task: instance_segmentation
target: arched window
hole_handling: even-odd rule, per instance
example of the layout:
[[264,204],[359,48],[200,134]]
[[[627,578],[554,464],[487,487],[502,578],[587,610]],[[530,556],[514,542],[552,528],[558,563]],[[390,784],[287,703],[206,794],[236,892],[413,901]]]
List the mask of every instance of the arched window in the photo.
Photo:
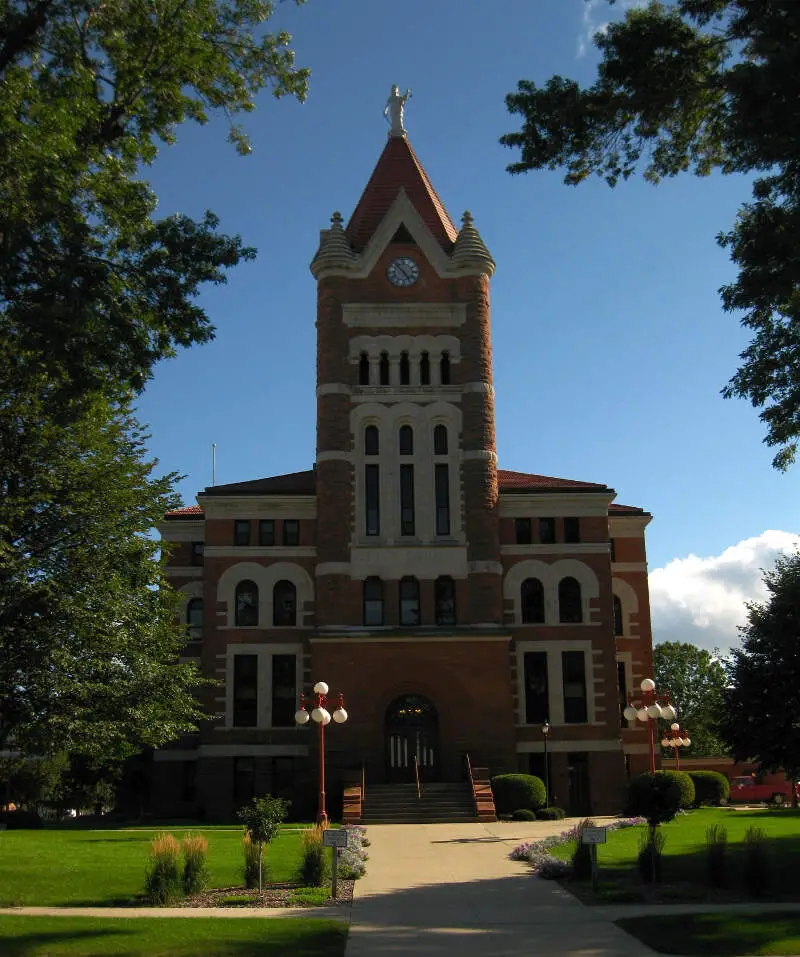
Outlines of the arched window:
[[451,381],[451,369],[449,353],[447,352],[442,352],[440,360],[440,381],[442,385],[449,385]]
[[420,385],[430,385],[430,360],[428,352],[422,352],[420,359]]
[[369,577],[364,580],[363,593],[363,622],[365,626],[382,626],[384,622],[384,605],[383,582],[379,577]]
[[379,455],[379,432],[377,427],[373,425],[370,425],[366,427],[364,434],[364,439],[365,455]]
[[434,430],[433,437],[434,454],[439,455],[444,455],[448,453],[448,437],[447,428],[443,425],[437,425]]
[[623,613],[621,599],[617,595],[613,595],[613,602],[614,636],[624,636]]
[[441,576],[435,580],[435,620],[437,626],[451,626],[456,624],[456,599],[455,584],[452,578],[445,576]]
[[243,580],[237,586],[235,592],[235,626],[257,626],[259,622],[259,596],[257,584],[250,580]]
[[545,623],[545,616],[544,589],[541,580],[534,578],[528,578],[521,583],[521,613],[522,623]]
[[400,624],[407,626],[417,626],[421,623],[420,616],[420,595],[419,582],[414,577],[407,577],[400,580]]
[[409,353],[405,351],[401,353],[399,366],[400,376],[400,385],[410,385],[410,368]]
[[194,640],[202,638],[203,622],[203,598],[193,598],[188,601],[186,611],[186,617],[189,633],[189,637]]
[[387,352],[382,352],[380,356],[379,365],[379,381],[380,385],[385,386],[390,384],[390,371],[389,356]]
[[578,581],[571,577],[565,577],[559,583],[558,591],[559,607],[559,619],[561,623],[582,623],[582,612],[581,588]]
[[296,588],[294,584],[287,580],[281,580],[276,583],[273,590],[273,626],[295,626],[297,617],[297,605]]
[[369,385],[370,381],[370,364],[368,355],[365,351],[360,354],[359,365],[359,385]]
[[411,426],[405,425],[399,429],[399,453],[402,455],[412,455],[414,450],[413,447],[413,431]]

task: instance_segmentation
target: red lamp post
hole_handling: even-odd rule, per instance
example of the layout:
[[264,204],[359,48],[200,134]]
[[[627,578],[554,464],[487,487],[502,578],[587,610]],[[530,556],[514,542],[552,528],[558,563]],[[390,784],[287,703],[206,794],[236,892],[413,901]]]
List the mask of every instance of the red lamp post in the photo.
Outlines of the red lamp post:
[[670,704],[668,691],[661,694],[657,693],[655,683],[652,679],[646,678],[640,683],[641,696],[638,700],[634,700],[633,696],[629,694],[629,702],[623,713],[624,717],[631,721],[637,719],[648,724],[650,773],[655,773],[655,731],[659,718],[673,723],[677,715],[674,706]]
[[672,723],[669,731],[661,741],[662,747],[670,747],[674,749],[676,770],[680,770],[679,761],[679,748],[683,747],[687,747],[691,745],[691,739],[681,731],[679,723]]
[[[323,827],[328,827],[328,817],[326,811],[324,732],[325,726],[330,723],[331,719],[338,724],[344,723],[349,716],[344,708],[343,694],[329,695],[329,686],[324,682],[319,682],[314,685],[312,701],[308,703],[313,705],[310,717],[306,705],[305,695],[301,691],[299,708],[295,715],[295,720],[298,725],[306,725],[310,719],[319,724],[320,736],[320,776],[317,824]],[[336,705],[333,715],[327,710],[326,705],[334,704],[334,700]]]

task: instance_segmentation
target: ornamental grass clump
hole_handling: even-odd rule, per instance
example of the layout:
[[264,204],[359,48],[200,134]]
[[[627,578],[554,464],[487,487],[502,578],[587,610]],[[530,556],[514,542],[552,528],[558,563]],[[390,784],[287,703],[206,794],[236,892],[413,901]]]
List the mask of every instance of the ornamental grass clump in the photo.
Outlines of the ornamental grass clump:
[[249,833],[246,832],[243,837],[242,843],[244,858],[244,863],[243,874],[245,885],[248,889],[258,888],[259,884],[259,848],[251,839]]
[[754,897],[761,897],[769,887],[769,861],[766,840],[766,833],[762,828],[751,826],[746,830],[744,842],[744,885],[748,894]]
[[183,890],[186,895],[191,895],[199,893],[204,890],[208,883],[207,857],[208,845],[207,839],[203,835],[189,833],[183,838],[182,845],[184,862],[183,869]]
[[666,840],[664,833],[656,828],[651,826],[648,831],[642,834],[640,840],[640,849],[637,858],[637,864],[640,875],[644,883],[661,883],[662,877],[662,860],[663,850]]
[[725,887],[727,883],[728,862],[727,858],[728,838],[727,830],[724,825],[715,824],[706,828],[707,874],[709,884],[714,887]]
[[300,880],[306,887],[319,887],[324,883],[330,872],[330,867],[323,843],[323,828],[315,827],[304,830],[302,838],[302,857],[300,869]]
[[576,838],[577,844],[572,856],[572,869],[573,875],[576,880],[587,880],[591,878],[592,872],[592,857],[590,845],[584,844],[582,839],[584,827],[596,827],[595,823],[590,819],[583,819],[578,825],[576,829]]
[[180,854],[180,845],[174,836],[168,833],[161,833],[154,838],[150,846],[149,860],[145,876],[145,893],[150,903],[156,906],[168,906],[182,899],[183,891],[179,862]]

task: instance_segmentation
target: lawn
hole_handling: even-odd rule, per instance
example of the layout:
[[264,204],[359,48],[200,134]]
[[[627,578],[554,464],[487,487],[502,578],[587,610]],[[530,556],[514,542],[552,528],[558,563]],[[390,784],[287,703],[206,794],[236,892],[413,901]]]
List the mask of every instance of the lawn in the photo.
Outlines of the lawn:
[[716,957],[739,957],[743,955],[792,955],[800,953],[800,913],[714,913],[681,915],[678,921],[675,917],[651,916],[619,920],[616,924],[642,942],[662,953]]
[[[160,829],[140,828],[114,830],[52,829],[37,829],[0,832],[0,906],[19,905],[59,906],[123,905],[135,903],[142,890],[150,840],[158,833],[167,830],[180,840],[184,834],[202,832],[208,840],[208,862],[211,887],[239,886],[243,883],[242,828],[173,828]],[[284,829],[270,845],[265,855],[268,879],[275,881],[293,880],[296,876],[301,857],[301,831]]]
[[62,917],[44,918],[0,915],[0,952],[5,957],[102,957],[106,955],[123,955],[127,957],[288,957],[343,957],[348,925],[338,921],[288,918],[124,918],[114,919]]

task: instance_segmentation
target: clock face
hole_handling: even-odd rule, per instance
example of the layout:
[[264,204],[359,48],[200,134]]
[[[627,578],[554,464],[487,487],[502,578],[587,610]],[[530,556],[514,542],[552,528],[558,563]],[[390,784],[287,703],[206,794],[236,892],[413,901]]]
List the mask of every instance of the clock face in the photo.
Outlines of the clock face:
[[387,271],[387,275],[390,281],[395,285],[401,287],[407,287],[413,285],[419,277],[419,267],[410,257],[400,257],[392,262],[388,267]]

